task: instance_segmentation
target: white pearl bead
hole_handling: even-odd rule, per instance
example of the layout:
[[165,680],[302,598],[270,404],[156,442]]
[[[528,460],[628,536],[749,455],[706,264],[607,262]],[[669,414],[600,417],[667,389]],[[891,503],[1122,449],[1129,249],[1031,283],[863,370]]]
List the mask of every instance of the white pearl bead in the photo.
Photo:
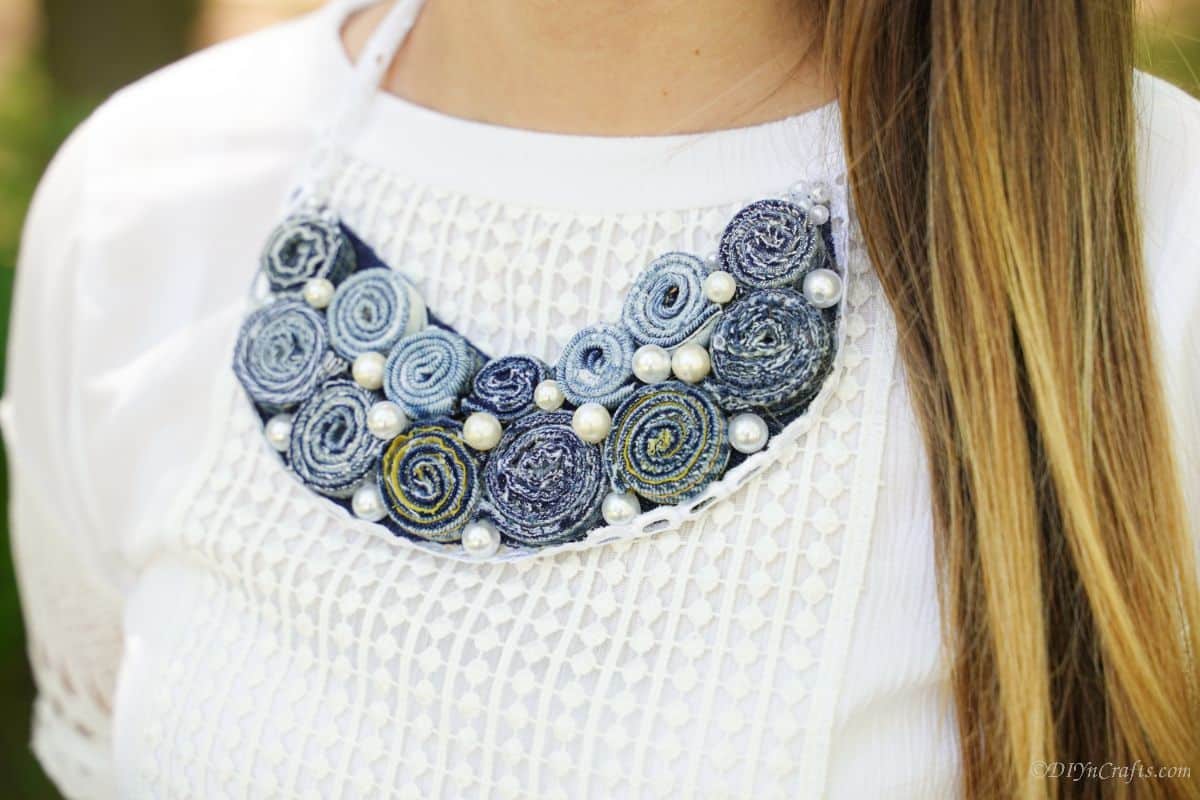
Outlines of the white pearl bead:
[[708,351],[698,344],[690,343],[679,347],[672,356],[672,368],[676,377],[685,382],[692,384],[697,383],[707,376],[711,368],[711,361]]
[[324,309],[331,303],[336,288],[332,282],[324,278],[315,278],[307,281],[303,288],[303,297],[310,306],[316,309]]
[[792,200],[793,204],[800,208],[806,214],[810,212],[813,206],[812,202],[806,197],[802,197]]
[[494,524],[486,520],[478,520],[467,525],[462,534],[462,545],[467,554],[476,558],[486,558],[492,556],[500,549],[500,535]]
[[718,269],[720,264],[720,256],[718,252],[710,252],[705,258],[705,262],[710,271],[713,270]]
[[583,441],[594,444],[602,442],[608,434],[611,428],[611,415],[605,407],[596,403],[585,403],[574,412],[572,420],[572,428]]
[[807,181],[798,181],[789,187],[788,192],[788,198],[794,201],[807,198],[811,187]]
[[637,497],[633,493],[609,492],[602,502],[602,515],[606,523],[610,525],[618,525],[626,523],[635,518],[641,511],[640,503]]
[[809,221],[816,226],[824,225],[830,219],[830,213],[827,206],[814,204],[807,212]]
[[718,304],[725,304],[733,299],[737,288],[736,281],[730,273],[722,270],[716,270],[707,275],[702,284],[704,293],[709,300]]
[[667,380],[671,375],[671,354],[665,349],[658,345],[648,344],[638,348],[633,357],[632,368],[635,376],[644,383],[652,384]]
[[742,413],[733,417],[729,422],[728,439],[732,447],[741,453],[748,454],[757,452],[765,446],[769,437],[769,433],[766,422],[757,414],[749,413]]
[[374,481],[369,480],[354,491],[351,501],[351,507],[355,516],[366,521],[379,521],[387,515],[385,503]]
[[481,451],[491,450],[499,443],[503,432],[502,425],[496,416],[487,412],[474,412],[468,416],[464,422],[462,430],[463,440],[474,449]]
[[551,379],[541,381],[535,388],[534,395],[534,402],[541,410],[549,412],[556,411],[563,405],[565,398],[562,391],[557,382]]
[[367,419],[368,430],[377,438],[389,440],[397,436],[407,428],[409,423],[407,416],[398,404],[390,401],[381,401],[372,405],[368,412]]
[[377,352],[367,352],[359,355],[353,362],[352,373],[354,380],[361,386],[369,390],[377,390],[382,387],[384,374],[385,357]]
[[815,205],[828,205],[831,200],[831,192],[827,185],[820,183],[814,183],[809,186],[808,195],[808,199]]
[[803,294],[810,304],[818,308],[828,308],[838,304],[842,294],[842,280],[837,273],[829,269],[816,269],[805,275],[802,285]]
[[266,424],[264,430],[265,437],[272,448],[280,452],[285,452],[289,448],[293,419],[290,414],[280,414],[269,419]]

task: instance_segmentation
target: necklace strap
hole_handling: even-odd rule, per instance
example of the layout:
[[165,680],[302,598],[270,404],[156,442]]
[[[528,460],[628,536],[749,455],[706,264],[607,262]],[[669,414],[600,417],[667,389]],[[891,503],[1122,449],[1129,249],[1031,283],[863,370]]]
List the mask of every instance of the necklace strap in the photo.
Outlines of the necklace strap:
[[351,82],[328,123],[319,135],[290,203],[294,207],[318,207],[326,204],[334,170],[350,138],[359,127],[396,53],[411,29],[425,0],[393,0],[392,7],[370,36],[355,66]]

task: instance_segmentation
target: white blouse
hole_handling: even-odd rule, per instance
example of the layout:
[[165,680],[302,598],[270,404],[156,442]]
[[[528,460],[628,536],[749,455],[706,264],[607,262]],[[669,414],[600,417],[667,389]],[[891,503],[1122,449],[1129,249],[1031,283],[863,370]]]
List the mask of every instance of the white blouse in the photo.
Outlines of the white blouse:
[[[353,79],[338,28],[360,0],[340,0],[305,18],[201,53],[119,92],[70,138],[44,178],[24,234],[3,418],[14,479],[14,544],[38,687],[33,748],[70,798],[650,798],[946,797],[955,795],[959,759],[939,634],[928,477],[896,350],[895,324],[848,215],[835,107],[745,129],[676,137],[597,138],[526,132],[453,119],[377,92],[328,174],[335,210],[390,264],[413,278],[433,311],[490,353],[531,353],[551,362],[580,325],[618,318],[621,295],[650,257],[671,249],[707,253],[734,211],[801,178],[828,181],[849,280],[841,350],[826,401],[811,412],[802,432],[727,498],[669,530],[502,564],[464,564],[415,547],[302,488],[268,447],[229,366],[259,251],[316,136]],[[1163,363],[1190,488],[1200,487],[1200,349],[1190,325],[1200,311],[1200,105],[1164,83],[1139,77],[1141,183],[1147,256]]]

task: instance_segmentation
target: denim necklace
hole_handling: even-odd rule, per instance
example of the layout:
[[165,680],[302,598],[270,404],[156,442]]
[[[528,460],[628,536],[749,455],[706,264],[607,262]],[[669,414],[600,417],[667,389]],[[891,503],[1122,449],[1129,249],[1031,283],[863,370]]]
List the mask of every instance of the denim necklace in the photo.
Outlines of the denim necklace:
[[830,230],[830,190],[822,184],[797,183],[783,196],[749,203],[728,222],[716,252],[706,257],[669,251],[650,262],[628,290],[619,320],[594,323],[575,332],[553,365],[529,355],[488,355],[429,311],[414,283],[387,264],[333,213],[316,186],[416,16],[420,2],[398,2],[367,45],[345,107],[317,148],[309,173],[262,252],[257,306],[241,324],[232,367],[263,422],[265,438],[305,486],[399,536],[432,542],[468,557],[483,559],[581,540],[603,527],[630,525],[652,508],[704,505],[715,482],[755,454],[808,409],[834,367],[843,285]]

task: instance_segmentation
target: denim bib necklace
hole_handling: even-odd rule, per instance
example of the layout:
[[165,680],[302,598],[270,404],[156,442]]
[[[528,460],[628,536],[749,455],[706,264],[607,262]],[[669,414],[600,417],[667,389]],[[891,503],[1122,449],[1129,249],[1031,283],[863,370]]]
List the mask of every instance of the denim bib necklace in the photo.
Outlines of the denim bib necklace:
[[[711,256],[669,251],[650,262],[628,290],[619,320],[599,321],[576,332],[553,365],[529,355],[489,355],[435,316],[411,281],[385,264],[334,212],[306,183],[261,253],[257,305],[241,325],[232,367],[263,422],[265,438],[302,483],[362,519],[466,557],[486,559],[581,540],[608,526],[627,526],[658,507],[700,507],[710,500],[714,484],[768,447],[772,439],[806,412],[833,369],[845,273],[837,263],[830,226],[830,190],[822,184],[797,184],[782,197],[755,201],[733,215]],[[316,172],[353,121],[415,17],[419,2],[399,2],[368,44],[345,109],[317,152]]]

